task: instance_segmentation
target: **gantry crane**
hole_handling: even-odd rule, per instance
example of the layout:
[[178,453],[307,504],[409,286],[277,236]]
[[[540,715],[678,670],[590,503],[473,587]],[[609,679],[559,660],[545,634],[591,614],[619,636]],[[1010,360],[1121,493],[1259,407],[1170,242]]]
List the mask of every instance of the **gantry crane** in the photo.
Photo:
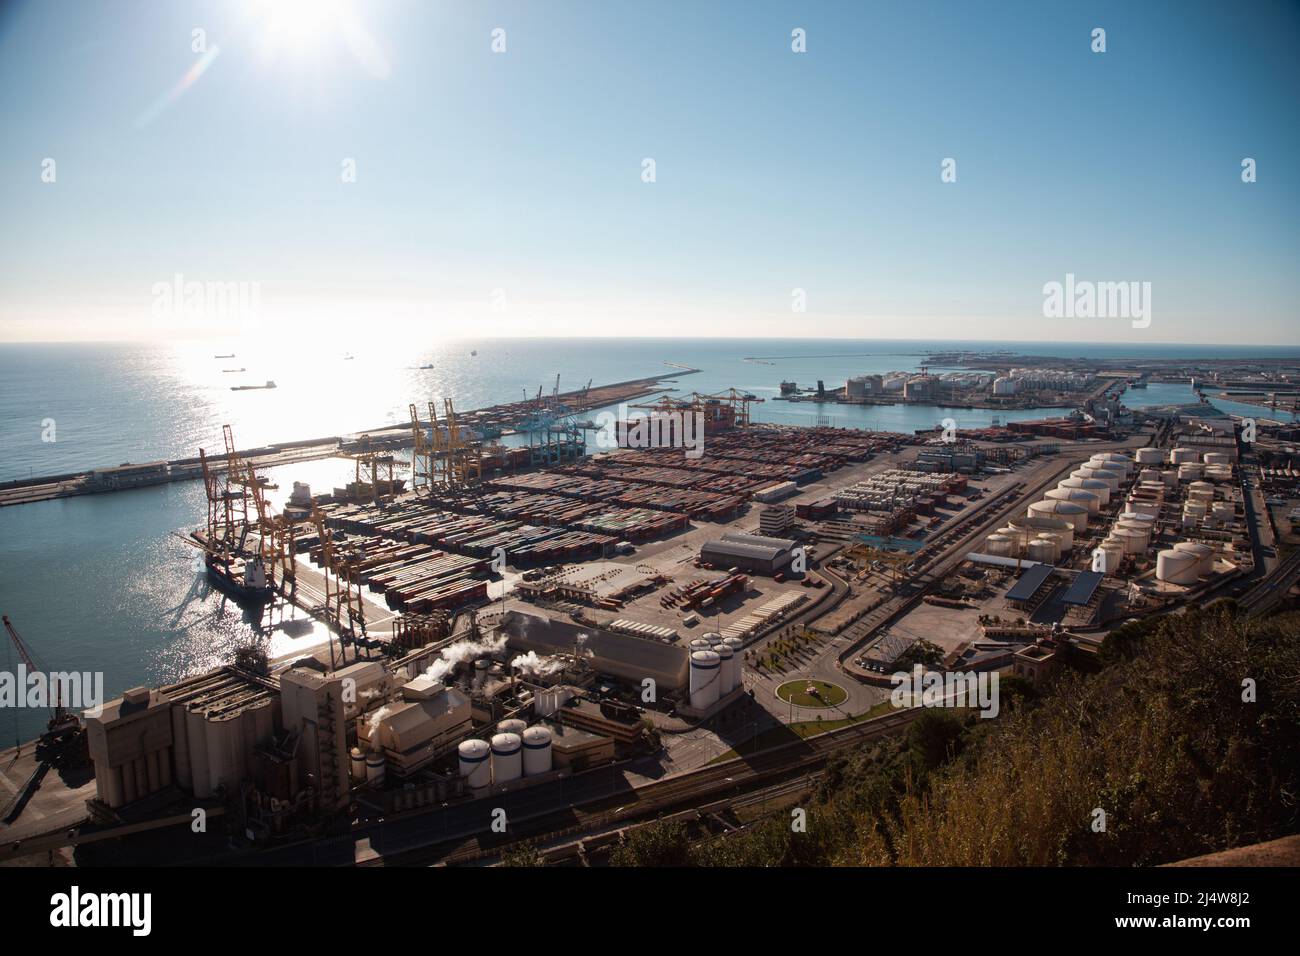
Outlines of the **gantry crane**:
[[[374,505],[379,505],[385,498],[392,497],[396,492],[394,470],[397,463],[394,455],[388,449],[373,447],[372,440],[368,434],[363,434],[357,440],[352,450],[339,450],[339,456],[355,461],[354,478],[354,492],[359,500],[363,495],[364,488],[369,487]],[[368,472],[369,482],[364,481]]]
[[[310,517],[317,530],[320,542],[322,574],[324,581],[324,612],[327,629],[330,633],[331,668],[336,668],[333,636],[334,632],[355,638],[358,632],[366,634],[364,608],[359,585],[353,578],[352,562],[336,552],[331,531],[325,526],[323,513],[314,507]],[[339,650],[342,666],[347,664],[344,643],[341,639]]]
[[444,398],[444,406],[447,434],[445,453],[443,458],[446,477],[446,485],[450,487],[461,488],[476,484],[481,476],[481,451],[477,445],[469,441],[462,433],[450,398]]

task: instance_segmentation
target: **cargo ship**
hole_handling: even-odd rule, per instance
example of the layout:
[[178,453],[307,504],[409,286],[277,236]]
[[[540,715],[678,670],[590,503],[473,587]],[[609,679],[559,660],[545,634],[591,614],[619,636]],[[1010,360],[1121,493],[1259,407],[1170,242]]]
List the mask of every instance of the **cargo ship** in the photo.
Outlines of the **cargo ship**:
[[250,385],[232,386],[231,390],[235,391],[248,390],[273,389],[278,388],[274,380],[267,380],[264,385]]
[[274,589],[267,574],[261,556],[256,555],[247,559],[205,551],[204,560],[207,577],[212,584],[237,601],[254,605],[262,605],[271,601],[274,595]]

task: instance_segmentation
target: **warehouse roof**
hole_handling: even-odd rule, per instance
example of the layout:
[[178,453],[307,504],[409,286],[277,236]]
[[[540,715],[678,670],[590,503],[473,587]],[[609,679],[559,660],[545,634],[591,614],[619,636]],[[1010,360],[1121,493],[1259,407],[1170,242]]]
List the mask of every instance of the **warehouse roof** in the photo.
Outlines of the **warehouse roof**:
[[1033,597],[1042,585],[1051,575],[1055,569],[1051,564],[1038,564],[1024,572],[1018,580],[1006,594],[1006,599],[1014,601],[1026,601]]
[[1104,575],[1100,572],[1084,571],[1079,573],[1061,600],[1066,604],[1085,605],[1091,600],[1102,580]]

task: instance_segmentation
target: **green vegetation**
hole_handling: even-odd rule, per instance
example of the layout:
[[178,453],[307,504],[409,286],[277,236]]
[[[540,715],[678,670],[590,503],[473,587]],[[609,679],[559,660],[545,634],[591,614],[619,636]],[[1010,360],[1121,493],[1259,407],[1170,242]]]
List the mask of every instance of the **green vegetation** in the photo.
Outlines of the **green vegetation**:
[[[736,834],[702,840],[668,839],[646,826],[617,856],[621,865],[1087,865],[1142,866],[1164,863],[1296,832],[1300,819],[1295,798],[1300,783],[1300,612],[1246,622],[1229,601],[1122,627],[1100,673],[1065,671],[1040,697],[1020,682],[1004,681],[1001,716],[993,721],[950,711],[927,711],[900,737],[868,744],[830,763],[807,809],[807,833],[793,833],[784,810]],[[1092,829],[1096,807],[1106,811],[1105,832]],[[1246,680],[1253,681],[1254,697],[1242,690]]]
[[[795,679],[779,685],[776,690],[777,695],[782,701],[793,702],[796,706],[813,708],[832,707],[837,706],[847,699],[847,693],[841,686],[825,681],[802,679]],[[816,689],[816,696],[808,693],[807,689],[810,684]]]

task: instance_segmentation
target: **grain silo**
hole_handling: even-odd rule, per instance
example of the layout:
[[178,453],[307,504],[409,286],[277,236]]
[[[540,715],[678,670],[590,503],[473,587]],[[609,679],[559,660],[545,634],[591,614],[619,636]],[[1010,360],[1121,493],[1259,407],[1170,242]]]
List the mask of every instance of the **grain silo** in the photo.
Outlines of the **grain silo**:
[[512,733],[521,735],[528,725],[524,720],[513,718],[503,720],[498,723],[496,728],[498,733]]
[[738,662],[735,657],[733,649],[729,646],[720,642],[711,649],[720,657],[720,672],[719,693],[720,697],[729,694],[735,689],[737,682],[737,670]]
[[493,782],[498,784],[517,780],[522,774],[522,741],[519,735],[514,733],[498,733],[491,738],[492,772]]
[[526,729],[522,735],[523,759],[523,774],[528,777],[550,772],[552,768],[552,733],[548,728],[541,726],[533,726]]
[[689,684],[690,706],[699,711],[705,710],[717,702],[720,695],[720,659],[718,654],[711,650],[699,650],[691,653],[690,657]]
[[491,782],[491,766],[490,762],[491,748],[487,742],[479,739],[467,739],[458,745],[458,762],[460,775],[464,778],[468,787],[475,789],[486,786]]

